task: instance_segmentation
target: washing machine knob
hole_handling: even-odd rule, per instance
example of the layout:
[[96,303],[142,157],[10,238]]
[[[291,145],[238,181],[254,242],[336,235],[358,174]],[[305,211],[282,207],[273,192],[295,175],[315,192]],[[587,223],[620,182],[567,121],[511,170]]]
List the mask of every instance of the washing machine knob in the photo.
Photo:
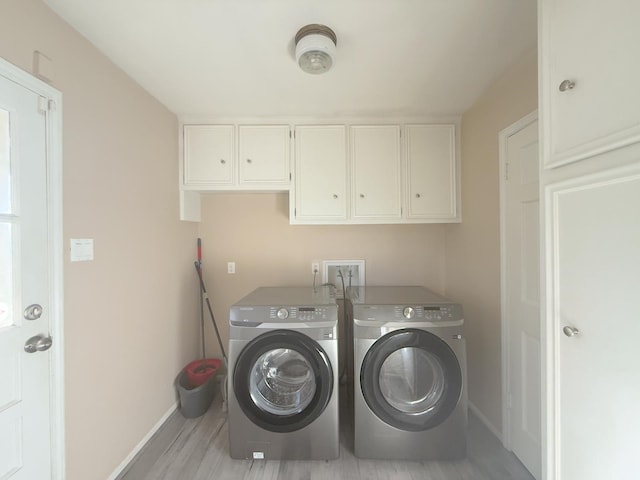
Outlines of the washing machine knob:
[[289,313],[287,309],[285,308],[280,308],[277,312],[277,317],[282,320],[287,319],[289,315]]
[[415,315],[415,309],[412,307],[408,306],[403,309],[403,316],[408,319],[412,319]]

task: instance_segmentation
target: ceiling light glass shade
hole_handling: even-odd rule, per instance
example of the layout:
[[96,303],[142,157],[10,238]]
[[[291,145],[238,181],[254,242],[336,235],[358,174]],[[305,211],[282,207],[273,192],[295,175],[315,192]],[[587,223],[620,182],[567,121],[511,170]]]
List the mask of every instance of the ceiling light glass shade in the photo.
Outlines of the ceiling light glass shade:
[[296,60],[302,70],[311,74],[320,74],[329,70],[335,62],[336,44],[336,37],[334,32],[326,26],[314,24],[301,28],[296,37]]

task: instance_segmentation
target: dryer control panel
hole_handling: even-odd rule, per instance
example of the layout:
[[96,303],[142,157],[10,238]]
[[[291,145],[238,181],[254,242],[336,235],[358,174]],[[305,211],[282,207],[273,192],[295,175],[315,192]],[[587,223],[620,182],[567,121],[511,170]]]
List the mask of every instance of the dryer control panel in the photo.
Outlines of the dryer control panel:
[[457,321],[462,319],[462,307],[458,304],[443,304],[439,305],[353,305],[353,315],[355,319],[366,321],[391,321],[414,322],[434,322]]
[[[394,313],[396,318],[403,317],[408,320],[415,318],[422,319],[429,321],[440,321],[453,319],[454,315],[454,308],[450,305],[444,305],[440,306],[407,306],[403,307],[397,306]],[[401,315],[399,315],[399,310],[402,309]]]
[[454,317],[453,305],[440,305],[436,306],[428,305],[426,306],[396,306],[394,309],[394,318],[400,318],[404,317],[406,320],[417,319],[423,319],[427,321],[437,321],[452,320]]

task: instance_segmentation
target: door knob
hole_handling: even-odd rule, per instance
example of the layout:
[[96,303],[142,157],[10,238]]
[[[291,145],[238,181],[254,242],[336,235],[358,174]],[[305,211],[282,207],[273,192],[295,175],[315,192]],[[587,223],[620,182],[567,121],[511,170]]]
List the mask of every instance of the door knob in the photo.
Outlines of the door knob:
[[577,328],[570,326],[566,326],[564,327],[563,328],[563,333],[568,337],[572,337],[577,336],[580,332]]
[[48,350],[52,345],[52,339],[50,336],[36,335],[27,340],[24,347],[25,352],[30,353],[34,353],[38,351],[42,352]]
[[36,320],[40,318],[42,314],[43,310],[42,306],[38,304],[33,304],[25,308],[23,315],[26,320]]

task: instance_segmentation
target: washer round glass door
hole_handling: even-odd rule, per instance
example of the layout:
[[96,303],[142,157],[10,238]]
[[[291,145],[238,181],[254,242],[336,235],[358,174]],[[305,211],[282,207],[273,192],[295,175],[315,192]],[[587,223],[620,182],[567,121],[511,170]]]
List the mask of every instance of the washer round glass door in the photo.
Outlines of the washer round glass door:
[[235,365],[233,377],[233,388],[238,402],[244,413],[257,425],[267,430],[277,432],[289,432],[301,429],[317,418],[325,409],[333,390],[333,372],[327,354],[317,342],[298,332],[287,330],[275,330],[262,335],[253,340],[242,350]]
[[402,329],[387,334],[376,341],[364,357],[360,374],[361,387],[364,398],[370,409],[381,419],[390,425],[405,431],[423,431],[434,427],[446,420],[456,407],[462,390],[462,372],[455,354],[442,339],[426,331],[414,329]]

